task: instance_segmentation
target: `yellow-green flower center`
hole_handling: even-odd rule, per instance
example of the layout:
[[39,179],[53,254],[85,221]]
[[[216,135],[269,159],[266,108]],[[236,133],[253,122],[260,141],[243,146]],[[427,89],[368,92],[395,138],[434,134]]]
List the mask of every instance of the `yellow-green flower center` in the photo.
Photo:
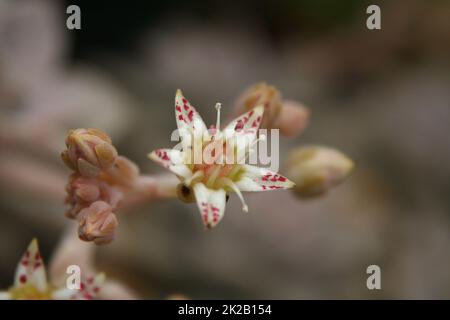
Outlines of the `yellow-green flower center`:
[[14,287],[9,290],[12,299],[17,300],[51,300],[52,298],[52,293],[50,289],[46,289],[45,291],[41,291],[39,290],[34,286],[30,284],[25,284],[25,285],[18,287]]

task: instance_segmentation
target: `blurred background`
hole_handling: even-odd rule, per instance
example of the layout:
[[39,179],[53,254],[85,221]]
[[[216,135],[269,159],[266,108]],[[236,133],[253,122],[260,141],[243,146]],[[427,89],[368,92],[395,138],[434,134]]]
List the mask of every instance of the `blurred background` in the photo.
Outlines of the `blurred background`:
[[[205,231],[196,207],[170,199],[150,203],[118,213],[120,227],[114,243],[97,248],[96,267],[131,287],[143,298],[162,299],[176,293],[192,298],[286,299],[347,298],[450,298],[450,146],[450,1],[335,1],[331,0],[239,1],[86,1],[0,0],[0,289],[11,286],[16,265],[32,236],[39,239],[43,256],[49,259],[69,221],[64,216],[64,188],[69,172],[59,160],[68,128],[97,127],[110,134],[119,152],[136,162],[144,174],[163,171],[145,157],[154,148],[170,146],[170,134],[175,127],[172,98],[179,87],[209,123],[214,122],[214,103],[223,102],[223,114],[229,113],[235,99],[247,86],[263,80],[277,87],[284,97],[301,101],[311,108],[311,121],[305,133],[298,138],[282,140],[281,160],[292,146],[316,143],[335,147],[350,156],[357,165],[350,179],[323,197],[311,200],[300,200],[288,191],[246,196],[251,214],[242,214],[237,198],[229,201],[223,222],[214,231]],[[366,289],[366,267],[374,263],[381,267],[382,291]],[[366,29],[367,5],[378,4],[381,8],[382,29],[373,31]],[[66,30],[66,7],[77,3],[81,9],[81,30]]]

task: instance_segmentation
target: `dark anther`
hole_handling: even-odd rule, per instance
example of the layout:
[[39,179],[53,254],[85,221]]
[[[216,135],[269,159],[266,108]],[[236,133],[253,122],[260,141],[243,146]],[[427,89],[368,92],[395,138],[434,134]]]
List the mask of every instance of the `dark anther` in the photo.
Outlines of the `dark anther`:
[[189,203],[195,201],[194,193],[193,192],[191,188],[183,183],[179,183],[177,186],[177,192],[178,198],[184,202]]
[[187,197],[189,196],[191,192],[190,188],[185,185],[182,185],[181,190],[183,196]]

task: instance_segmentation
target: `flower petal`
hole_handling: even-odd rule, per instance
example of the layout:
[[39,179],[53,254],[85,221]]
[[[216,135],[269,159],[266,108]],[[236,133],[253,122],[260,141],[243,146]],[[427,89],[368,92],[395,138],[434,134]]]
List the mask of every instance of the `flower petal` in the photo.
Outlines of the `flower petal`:
[[207,188],[204,184],[199,182],[200,183],[195,183],[193,187],[196,199],[202,218],[204,224],[207,228],[211,228],[215,226],[219,223],[223,216],[225,208],[226,198],[226,192],[222,189],[215,190]]
[[72,296],[73,296],[79,291],[75,289],[70,289],[63,287],[63,288],[53,291],[51,296],[52,300],[70,300]]
[[20,287],[28,284],[33,286],[40,291],[45,291],[47,288],[47,282],[46,271],[39,250],[37,240],[33,239],[21,259],[16,270],[15,281],[15,287]]
[[11,294],[7,291],[0,291],[0,300],[10,300],[12,299]]
[[251,192],[252,191],[264,191],[280,189],[287,189],[292,187],[296,184],[289,180],[285,177],[275,172],[262,168],[250,165],[244,165],[244,172],[239,180],[235,182],[238,187],[241,191]]
[[168,169],[177,175],[186,178],[192,175],[192,173],[188,166],[183,163],[183,159],[184,155],[181,151],[174,149],[157,149],[150,153],[148,157],[162,166]]
[[194,137],[202,138],[203,134],[207,134],[207,128],[204,122],[199,114],[196,110],[183,95],[179,88],[176,93],[175,102],[175,111],[178,130],[183,142],[190,146],[191,142],[186,140],[191,140],[192,134],[194,134]]
[[108,300],[135,300],[140,297],[132,290],[120,282],[109,279],[104,282],[98,295],[95,299]]
[[80,288],[79,290],[75,289],[62,288],[53,292],[52,297],[56,300],[90,300],[95,299],[98,294],[102,288],[103,284],[105,281],[105,276],[102,272],[94,277],[89,277],[81,281]]
[[261,105],[254,108],[248,112],[240,116],[232,121],[227,125],[223,131],[227,139],[231,137],[236,134],[239,135],[248,135],[255,138],[261,122],[264,111],[264,107]]

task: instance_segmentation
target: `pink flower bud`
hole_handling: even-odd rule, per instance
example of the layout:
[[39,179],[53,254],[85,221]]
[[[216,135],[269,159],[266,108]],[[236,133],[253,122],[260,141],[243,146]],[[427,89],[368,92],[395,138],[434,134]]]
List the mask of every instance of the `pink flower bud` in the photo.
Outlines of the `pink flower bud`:
[[107,203],[103,201],[96,201],[87,208],[80,211],[79,216],[79,229],[78,231],[80,239],[86,241],[92,241],[98,244],[106,244],[112,241],[118,224],[116,217],[112,210],[111,206]]
[[84,176],[91,177],[97,176],[102,169],[108,169],[112,167],[117,157],[117,152],[112,143],[108,135],[97,129],[77,129],[69,132],[66,141],[67,150],[62,152],[61,157],[66,165],[73,170],[78,171]]
[[100,188],[99,183],[96,179],[88,178],[82,176],[78,174],[72,174],[66,187],[67,195],[65,202],[71,206],[66,212],[66,216],[72,219],[76,217],[81,210],[89,206],[93,202],[100,198]]
[[259,105],[264,105],[264,113],[260,128],[272,129],[279,128],[281,134],[288,137],[292,137],[301,134],[307,126],[310,112],[308,108],[297,102],[288,100],[283,100],[280,93],[276,88],[265,83],[258,83],[247,89],[238,99],[235,105],[235,115],[245,114],[244,113]]
[[125,186],[131,186],[135,181],[135,180],[139,175],[139,169],[136,164],[127,158],[123,156],[118,156],[113,166],[107,173],[103,178],[107,181],[113,184],[117,184]]
[[316,146],[306,146],[297,148],[291,151],[287,160],[287,174],[296,184],[293,190],[301,197],[309,197],[322,194],[342,182],[347,177],[354,167],[354,163],[346,156],[342,153],[332,148]]
[[81,210],[89,206],[94,202],[100,200],[107,202],[111,206],[113,210],[116,208],[122,197],[122,192],[109,185],[104,181],[94,178],[89,178],[76,174],[72,174],[66,187],[67,194],[66,203],[71,206],[65,215],[70,218],[75,218]]
[[254,85],[245,90],[237,100],[235,107],[235,114],[240,115],[245,113],[260,105],[264,105],[264,113],[260,128],[265,128],[269,129],[273,128],[281,112],[283,106],[281,96],[278,90],[274,87],[263,82]]
[[301,134],[305,129],[309,121],[310,111],[308,108],[299,103],[294,101],[287,100],[283,102],[283,107],[276,123],[275,126],[280,129],[281,134],[287,137],[293,137]]

